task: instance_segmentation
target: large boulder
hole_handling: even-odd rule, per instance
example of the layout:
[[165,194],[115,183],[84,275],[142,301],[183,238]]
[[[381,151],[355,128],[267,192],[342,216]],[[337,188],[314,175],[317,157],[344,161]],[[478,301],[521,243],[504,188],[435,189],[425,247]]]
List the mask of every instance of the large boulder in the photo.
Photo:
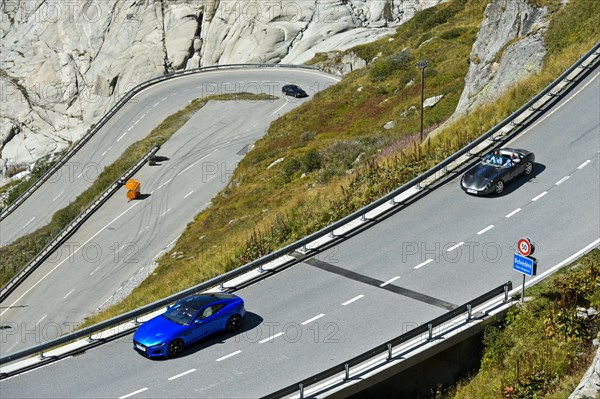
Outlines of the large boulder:
[[455,117],[463,114],[472,108],[495,99],[516,82],[541,69],[543,58],[546,52],[542,35],[547,23],[545,19],[548,10],[544,7],[540,8],[531,5],[525,0],[493,0],[486,8],[482,23],[470,55],[470,65],[465,81],[465,86],[456,110]]

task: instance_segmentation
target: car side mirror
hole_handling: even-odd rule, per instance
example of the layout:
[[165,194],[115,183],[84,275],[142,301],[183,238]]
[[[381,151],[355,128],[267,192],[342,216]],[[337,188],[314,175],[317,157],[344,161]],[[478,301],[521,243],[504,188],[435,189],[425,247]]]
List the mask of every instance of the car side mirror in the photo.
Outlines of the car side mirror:
[[198,324],[198,325],[203,323],[203,320],[199,319],[195,319],[194,322],[194,324]]

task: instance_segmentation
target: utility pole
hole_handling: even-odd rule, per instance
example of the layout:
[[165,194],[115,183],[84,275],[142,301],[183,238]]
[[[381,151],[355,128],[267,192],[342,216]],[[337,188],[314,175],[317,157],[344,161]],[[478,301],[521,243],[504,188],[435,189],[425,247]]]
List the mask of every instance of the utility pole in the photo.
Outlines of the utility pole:
[[420,69],[421,71],[421,92],[420,115],[420,139],[422,143],[424,138],[423,135],[423,116],[424,106],[423,108],[424,100],[424,72],[426,67],[428,66],[429,62],[424,60],[423,60],[416,62],[416,67]]

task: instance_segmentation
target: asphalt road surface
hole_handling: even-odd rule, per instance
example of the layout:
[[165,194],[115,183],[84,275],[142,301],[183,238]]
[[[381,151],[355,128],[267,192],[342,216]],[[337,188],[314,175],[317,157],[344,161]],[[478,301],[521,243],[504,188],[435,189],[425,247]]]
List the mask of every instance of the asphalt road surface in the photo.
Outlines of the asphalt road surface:
[[[61,168],[20,206],[0,223],[0,247],[47,224],[55,212],[63,208],[89,187],[105,167],[113,163],[129,145],[145,137],[148,133],[168,116],[183,108],[192,99],[204,96],[223,93],[250,92],[260,92],[281,96],[281,87],[287,83],[296,83],[302,87],[311,95],[335,83],[338,78],[313,70],[294,68],[276,68],[216,70],[180,77],[159,83],[144,90],[132,99],[104,126]],[[295,105],[304,101],[290,99],[289,103]],[[290,107],[286,107],[281,113],[289,111]]]
[[532,150],[537,155],[534,173],[529,179],[523,178],[508,187],[501,196],[480,198],[466,195],[459,187],[459,177],[437,188],[402,210],[312,259],[294,266],[237,292],[246,301],[247,315],[241,333],[215,337],[187,349],[179,358],[163,361],[147,360],[132,349],[130,336],[39,369],[0,382],[2,397],[101,398],[201,397],[206,398],[256,397],[273,391],[337,364],[441,314],[509,280],[519,286],[522,276],[512,270],[512,257],[518,237],[527,235],[537,244],[538,273],[542,273],[598,239],[600,235],[600,84],[596,73],[571,93],[570,97],[507,146]]
[[[264,134],[270,122],[283,113],[307,100],[284,97],[278,92],[278,100],[210,102],[191,118],[161,149],[157,154],[168,159],[155,166],[146,166],[134,177],[141,182],[143,200],[126,201],[123,187],[86,221],[80,229],[3,301],[0,311],[0,324],[22,332],[35,330],[68,332],[87,316],[115,302],[146,277],[154,260],[172,246],[188,224],[228,182],[238,161],[245,155],[252,143]],[[1,333],[2,342],[0,354],[15,352],[52,337],[47,334],[26,334],[24,338]],[[295,75],[281,75],[292,80],[313,79],[313,83],[304,80],[304,86],[322,88],[329,82],[334,82],[336,78],[312,71],[294,70]],[[237,71],[252,75],[253,71]],[[268,91],[268,86],[262,86],[261,90]]]

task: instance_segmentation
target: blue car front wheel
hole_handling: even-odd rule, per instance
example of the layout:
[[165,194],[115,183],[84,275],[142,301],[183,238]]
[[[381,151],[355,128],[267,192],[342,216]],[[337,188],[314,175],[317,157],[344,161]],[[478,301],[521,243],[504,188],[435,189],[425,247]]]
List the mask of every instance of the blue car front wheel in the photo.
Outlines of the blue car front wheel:
[[183,341],[180,339],[176,339],[172,341],[171,341],[167,349],[167,356],[169,357],[173,357],[177,356],[183,351],[184,345]]

